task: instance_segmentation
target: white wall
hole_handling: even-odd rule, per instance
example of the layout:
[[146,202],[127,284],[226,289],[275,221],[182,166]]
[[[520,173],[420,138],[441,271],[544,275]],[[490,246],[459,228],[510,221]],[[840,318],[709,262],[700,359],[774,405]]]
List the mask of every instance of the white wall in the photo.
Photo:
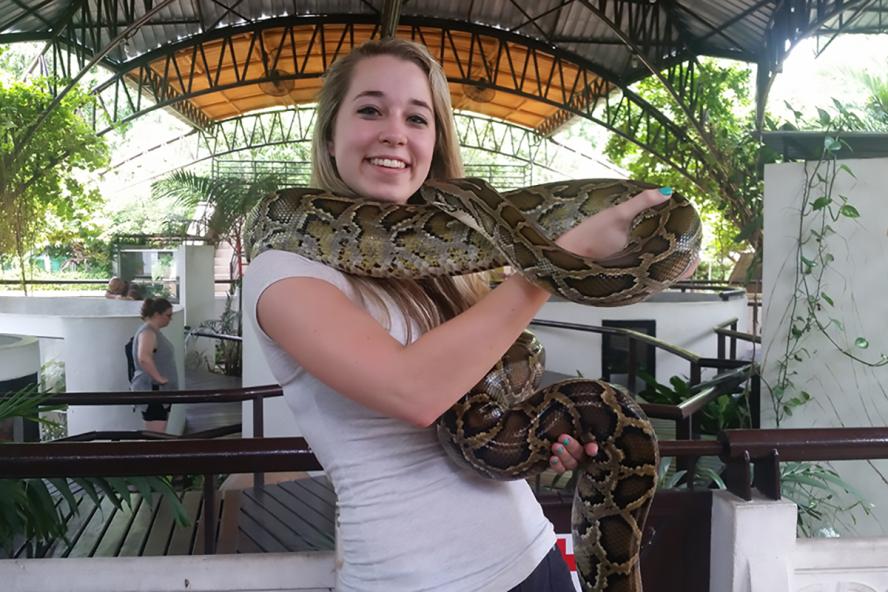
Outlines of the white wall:
[[888,538],[856,538],[796,539],[797,510],[795,504],[786,500],[769,500],[754,492],[752,501],[745,501],[726,491],[714,491],[713,496],[710,553],[710,590],[720,592],[883,592],[888,589]]
[[[63,339],[61,360],[65,365],[66,388],[68,392],[127,391],[129,387],[123,347],[141,323],[140,314],[141,302],[90,298],[56,298],[0,297],[0,332]],[[121,429],[142,429],[141,415],[131,406],[70,406],[67,413],[69,435],[94,430]],[[174,346],[179,382],[184,385],[184,314],[181,306],[174,306],[172,322],[162,331]],[[176,406],[171,414],[170,425],[179,425],[183,410]]]
[[0,381],[12,380],[32,375],[39,372],[40,366],[39,343],[34,337],[15,335],[0,335]]
[[[743,295],[723,302],[711,294],[706,294],[707,300],[695,300],[696,294],[669,293],[645,302],[627,306],[610,308],[590,307],[559,300],[549,301],[537,315],[538,319],[602,326],[605,320],[654,320],[656,324],[656,338],[704,357],[717,357],[717,340],[712,328],[726,321],[737,317],[739,331],[748,331],[747,298]],[[601,360],[602,335],[562,329],[534,326],[530,329],[536,334],[546,349],[546,369],[575,376],[579,370],[585,378],[598,378],[602,375]],[[670,377],[677,375],[688,377],[690,364],[676,356],[657,349],[656,360],[656,376],[659,382],[667,382]],[[744,345],[738,342],[738,356],[742,353]]]
[[[214,262],[215,248],[211,245],[179,245],[176,255],[176,266],[180,287],[179,301],[184,309],[184,324],[195,330],[203,322],[221,317],[216,312],[214,277]],[[187,354],[194,355],[209,361],[214,360],[216,341],[212,339],[197,338],[189,341]]]
[[[831,317],[843,323],[845,330],[830,333],[862,358],[878,361],[880,354],[888,353],[888,295],[888,194],[888,159],[857,159],[843,161],[855,176],[839,172],[833,195],[845,195],[861,215],[858,219],[841,218],[830,223],[837,233],[828,240],[828,249],[835,259],[826,274],[821,290],[828,293],[835,305],[822,304],[821,318],[827,323]],[[868,368],[854,362],[840,353],[821,335],[815,333],[805,336],[804,347],[812,354],[793,362],[795,393],[804,389],[815,399],[797,410],[780,427],[852,427],[888,425],[888,367]],[[768,165],[765,170],[763,300],[763,374],[767,385],[776,383],[778,365],[786,346],[791,304],[794,292],[799,218],[806,168],[813,169],[814,163]],[[834,465],[844,479],[860,490],[876,506],[874,515],[858,522],[854,529],[857,534],[888,534],[888,497],[885,480],[888,476],[888,461],[882,460],[871,463],[853,461]],[[869,340],[869,349],[855,349],[854,342],[859,335]],[[762,405],[763,413],[771,409],[769,395],[765,389]],[[773,414],[763,419],[763,424],[774,423]],[[812,199],[823,193],[815,190]],[[840,532],[849,530],[839,525]]]

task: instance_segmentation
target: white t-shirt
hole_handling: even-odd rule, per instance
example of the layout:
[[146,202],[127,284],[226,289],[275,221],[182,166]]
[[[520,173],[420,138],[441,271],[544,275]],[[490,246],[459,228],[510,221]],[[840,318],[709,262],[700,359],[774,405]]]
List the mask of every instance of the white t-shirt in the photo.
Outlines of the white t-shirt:
[[[339,541],[343,562],[337,574],[337,590],[344,592],[504,592],[524,581],[555,543],[554,531],[525,481],[500,482],[486,479],[449,461],[436,436],[434,426],[422,429],[371,410],[335,392],[306,371],[263,332],[256,321],[256,304],[264,289],[279,280],[292,277],[318,278],[335,286],[355,302],[359,302],[342,273],[293,253],[269,250],[254,258],[244,278],[245,313],[257,330],[265,357],[306,440],[327,472],[337,492],[340,518]],[[389,302],[392,336],[405,343],[404,316]],[[368,310],[379,321],[379,311]]]

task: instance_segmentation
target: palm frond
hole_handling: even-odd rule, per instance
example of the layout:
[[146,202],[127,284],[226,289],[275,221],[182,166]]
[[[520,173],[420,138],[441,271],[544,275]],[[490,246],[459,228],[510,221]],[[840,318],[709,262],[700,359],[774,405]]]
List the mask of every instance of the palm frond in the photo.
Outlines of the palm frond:
[[[77,496],[88,496],[96,506],[101,504],[103,494],[119,510],[126,504],[131,508],[131,492],[133,488],[149,498],[155,493],[160,493],[170,504],[177,521],[184,525],[189,522],[179,498],[166,477],[151,476],[146,477],[50,479],[0,479],[0,548],[12,552],[13,548],[27,540],[32,549],[41,547],[60,537],[64,538],[67,531],[67,520],[81,508]],[[35,387],[31,386],[0,397],[0,419],[19,417],[36,421],[45,421],[40,418],[40,410],[59,409],[62,406],[49,406],[42,404],[54,394],[37,392]],[[72,489],[72,484],[80,488],[76,494]],[[48,444],[33,444],[38,447]]]

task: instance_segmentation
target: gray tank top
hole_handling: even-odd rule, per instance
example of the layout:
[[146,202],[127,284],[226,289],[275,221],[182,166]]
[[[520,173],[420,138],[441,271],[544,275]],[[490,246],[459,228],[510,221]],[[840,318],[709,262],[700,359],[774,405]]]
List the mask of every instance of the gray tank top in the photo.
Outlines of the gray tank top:
[[153,329],[149,324],[145,323],[135,332],[133,343],[133,354],[135,371],[131,384],[131,391],[149,391],[153,390],[154,381],[142,368],[139,363],[139,337],[145,330],[154,332],[156,339],[154,354],[154,362],[159,373],[168,379],[168,383],[159,387],[161,391],[178,390],[178,380],[173,345],[163,334]]

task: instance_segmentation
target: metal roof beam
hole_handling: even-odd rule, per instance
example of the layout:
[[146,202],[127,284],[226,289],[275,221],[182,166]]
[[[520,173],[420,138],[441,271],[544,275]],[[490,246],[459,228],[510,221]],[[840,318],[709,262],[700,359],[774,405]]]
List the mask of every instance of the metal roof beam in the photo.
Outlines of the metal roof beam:
[[145,12],[140,18],[135,20],[132,24],[93,57],[81,70],[78,74],[71,79],[67,86],[54,96],[52,100],[33,124],[24,131],[22,137],[16,139],[15,145],[21,148],[4,158],[4,167],[9,170],[15,170],[23,154],[21,150],[28,146],[39,129],[58,106],[64,98],[79,82],[88,71],[97,64],[127,35],[175,0],[160,0],[157,5]]
[[[838,13],[839,26],[835,33],[834,32],[824,46],[819,47],[819,35],[818,38],[818,47],[816,53],[818,57],[825,51],[838,35],[845,31],[851,24],[863,14],[871,11],[867,10],[875,3],[875,0],[871,0],[861,4],[846,20],[844,17],[845,11]],[[882,12],[879,8],[876,11]],[[888,14],[887,9],[884,13]]]
[[743,11],[735,15],[729,19],[719,27],[717,29],[713,28],[710,32],[698,38],[698,42],[704,42],[712,36],[718,34],[724,35],[723,31],[729,28],[738,22],[744,19],[753,13],[769,5],[773,5],[775,0],[760,0],[759,2],[749,7]]
[[[602,21],[620,38],[652,75],[656,77],[672,98],[675,104],[684,114],[689,124],[694,130],[702,145],[687,139],[689,143],[696,146],[694,152],[716,172],[717,178],[728,179],[730,175],[718,157],[718,150],[708,132],[704,127],[700,114],[696,113],[696,95],[692,56],[690,65],[686,68],[680,63],[669,68],[665,76],[661,70],[664,64],[654,62],[650,55],[663,56],[663,48],[668,45],[662,39],[646,45],[643,37],[636,35],[637,31],[625,32],[624,27],[631,30],[634,23],[641,19],[637,13],[624,14],[619,3],[614,3],[614,19],[610,18],[607,13],[608,0],[598,0],[597,5],[588,0],[581,0],[582,4]],[[657,14],[658,5],[637,5],[642,14]],[[668,18],[663,30],[668,33],[670,23]],[[636,139],[630,138],[633,142],[643,145]],[[654,52],[649,51],[650,46],[654,46]],[[644,20],[654,21],[653,17]]]
[[[354,27],[369,24],[380,27],[373,15],[341,15],[337,16],[270,19],[246,25],[215,30],[166,46],[127,62],[128,73],[112,77],[96,88],[113,124],[127,121],[154,109],[175,105],[195,122],[206,125],[207,119],[188,101],[193,98],[242,86],[271,80],[272,63],[281,55],[293,56],[288,76],[275,75],[276,80],[317,78],[324,74],[327,64],[356,44]],[[458,84],[485,84],[495,90],[556,107],[564,111],[560,118],[552,118],[537,129],[538,133],[548,134],[568,117],[577,115],[626,135],[626,130],[616,129],[620,114],[628,111],[634,130],[643,125],[656,142],[645,147],[667,163],[693,178],[706,158],[700,148],[680,163],[675,158],[677,142],[688,142],[686,130],[637,96],[613,73],[570,52],[555,50],[550,44],[502,30],[463,22],[403,17],[402,26],[408,26],[410,38],[425,43],[441,62],[450,62],[457,73],[450,76],[450,82]],[[234,39],[245,40],[248,46],[263,47],[270,58],[258,61],[234,50]],[[453,36],[458,33],[469,35],[469,56]],[[208,43],[220,57],[218,63],[209,64],[206,56]],[[219,78],[222,66],[235,73],[231,82]],[[320,53],[322,63],[310,66],[307,56]],[[623,90],[617,102],[610,95],[616,86]],[[177,63],[185,51],[191,67]],[[263,32],[270,29],[282,30],[271,39]],[[153,100],[152,105],[140,100],[143,94]],[[313,32],[304,31],[305,25],[313,25]],[[323,38],[333,33],[339,40]],[[681,65],[672,67],[680,74]]]
[[[23,19],[32,16],[36,18],[48,26],[48,32],[51,27],[51,23],[38,13],[39,10],[55,0],[45,0],[36,6],[29,6],[18,0],[12,0],[23,12],[14,16],[9,20],[1,24],[0,25],[0,32],[1,32],[11,27]],[[5,38],[5,34],[1,37]]]
[[[707,27],[712,32],[711,35],[717,35],[723,38],[738,48],[743,48],[742,44],[737,41],[725,32],[726,25],[719,26],[710,22],[698,14],[679,4],[674,0],[670,0],[669,5],[671,5],[676,12],[681,12],[692,18]],[[691,48],[698,54],[706,53],[700,50],[702,39],[694,39],[693,44]]]
[[382,14],[380,20],[382,31],[382,38],[387,39],[394,38],[400,19],[401,8],[402,4],[401,0],[385,0]]

